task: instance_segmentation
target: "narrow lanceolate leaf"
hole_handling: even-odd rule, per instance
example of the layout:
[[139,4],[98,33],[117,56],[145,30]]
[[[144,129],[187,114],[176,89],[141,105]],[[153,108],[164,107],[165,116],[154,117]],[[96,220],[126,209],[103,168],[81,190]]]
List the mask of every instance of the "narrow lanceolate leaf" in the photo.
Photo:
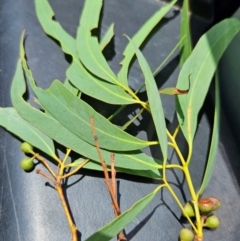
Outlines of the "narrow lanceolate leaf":
[[215,91],[215,104],[214,119],[212,136],[210,149],[208,157],[207,164],[202,183],[200,189],[198,193],[200,196],[204,192],[209,182],[212,175],[212,174],[216,159],[218,145],[219,139],[219,129],[220,109],[220,101],[219,84],[219,80],[216,72]]
[[111,104],[126,104],[135,103],[136,101],[129,96],[126,92],[119,87],[104,81],[90,74],[83,66],[78,58],[75,39],[65,31],[59,23],[53,20],[54,13],[52,9],[47,0],[35,0],[37,17],[43,28],[46,33],[47,34],[57,40],[60,44],[63,51],[67,54],[71,55],[73,59],[71,64],[66,73],[68,78],[71,83],[81,91],[95,98]]
[[157,193],[160,189],[161,185],[160,187],[158,187],[152,192],[143,198],[138,201],[130,208],[126,211],[124,212],[118,217],[108,224],[102,228],[85,240],[86,241],[109,241],[125,228],[136,216],[144,210],[153,199]]
[[228,45],[234,37],[240,30],[240,22],[236,19],[228,19],[219,23],[213,27],[206,33],[202,36],[190,56],[185,63],[181,71],[178,79],[177,88],[183,89],[186,88],[186,84],[189,74],[191,74],[191,86],[188,95],[181,95],[177,96],[177,112],[180,125],[185,137],[188,142],[192,142],[196,131],[198,114],[206,96],[212,78],[217,66],[218,62]]
[[190,13],[189,4],[189,0],[184,0],[183,2],[181,14],[181,18],[180,33],[180,37],[184,37],[183,41],[180,46],[181,53],[180,62],[180,67],[181,67],[190,55],[192,51],[192,46],[190,28]]
[[36,13],[39,21],[41,25],[45,32],[46,33],[52,37],[60,42],[62,49],[64,52],[73,56],[77,56],[77,52],[75,44],[75,39],[65,31],[62,27],[58,22],[53,20],[54,14],[54,13],[50,5],[47,0],[35,0],[36,9]]
[[80,17],[79,25],[77,33],[77,48],[79,55],[80,60],[81,60],[85,67],[95,75],[111,83],[117,84],[118,82],[117,78],[109,66],[101,51],[101,48],[99,44],[96,36],[92,36],[91,31],[98,27],[99,18],[102,6],[102,0],[96,0],[94,1],[90,0],[86,0],[85,3],[81,18]]
[[110,42],[114,35],[114,23],[112,23],[107,30],[102,39],[101,38],[100,47],[101,51],[106,47],[109,42]]
[[[125,173],[137,176],[140,176],[149,178],[153,179],[157,179],[159,180],[161,176],[155,167],[157,167],[156,164],[149,169],[146,169],[150,167],[147,167],[144,163],[138,163],[131,159],[131,156],[127,156],[123,154],[124,155],[115,154],[114,164],[115,167],[117,172]],[[99,171],[103,171],[102,165],[99,161],[95,161],[91,160],[85,164],[83,168],[85,169]],[[81,165],[86,159],[81,158],[75,161],[71,164],[71,167],[77,167]],[[111,170],[111,168],[110,157],[108,156],[106,163],[109,170]],[[161,165],[157,168],[162,169]],[[117,164],[115,163],[116,161],[115,159],[117,159]],[[139,166],[141,166],[141,169],[139,169]],[[110,155],[110,153],[107,154]],[[122,160],[119,159],[122,158]],[[125,164],[122,163],[124,162]]]
[[[34,126],[39,130],[57,142],[88,158],[92,159],[99,162],[99,157],[95,147],[79,138],[73,133],[63,126],[56,120],[49,115],[30,106],[22,97],[26,90],[26,86],[22,70],[20,65],[18,65],[17,71],[22,72],[21,76],[19,73],[18,78],[14,78],[11,90],[11,96],[13,104],[20,116],[24,119],[30,124]],[[158,169],[161,169],[161,165],[159,161],[153,159],[140,151],[135,151],[133,152],[127,152],[123,154],[119,153],[115,153],[115,166],[117,171],[137,175],[139,175],[151,178],[155,178],[157,179],[161,177]],[[22,57],[23,65],[27,78],[34,82],[32,76],[31,71],[27,68],[25,59]],[[110,157],[111,153],[105,150],[101,150],[104,159],[107,164],[110,165]]]
[[79,25],[80,23],[83,27],[88,28],[91,30],[97,27],[98,26],[99,18],[101,11],[101,9],[103,4],[103,0],[97,0],[93,1],[89,0],[85,0],[84,6],[79,23]]
[[104,117],[97,112],[89,105],[85,102],[75,96],[70,92],[58,81],[54,81],[50,88],[44,91],[38,88],[34,88],[35,93],[40,102],[47,111],[64,126],[80,138],[84,140],[93,145],[95,142],[91,132],[90,117],[94,118],[96,133],[100,141],[99,143],[101,148],[118,151],[125,151],[136,150],[149,145],[157,143],[144,141],[130,135],[114,125],[110,122]]
[[163,109],[161,101],[156,83],[151,70],[146,60],[141,52],[136,46],[133,41],[129,40],[132,44],[135,50],[139,64],[142,70],[145,80],[145,84],[147,92],[148,99],[152,116],[155,126],[160,145],[164,161],[168,160],[167,159],[167,143],[166,126]]
[[123,89],[116,85],[105,81],[95,76],[90,74],[82,65],[80,61],[76,60],[73,59],[73,61],[66,73],[67,76],[71,83],[84,93],[102,101],[107,103],[119,105],[124,105],[136,103],[136,101],[123,90]]
[[[172,6],[178,1],[174,0],[165,6],[164,6],[159,10],[145,22],[135,35],[132,37],[132,41],[134,42],[137,47],[140,47],[149,34],[153,29],[164,17],[170,10]],[[118,78],[121,83],[126,86],[128,85],[128,71],[130,63],[135,53],[133,46],[129,43],[128,44],[123,53],[124,57],[123,61],[121,63],[122,67],[118,74]]]
[[[47,136],[21,118],[16,112],[10,108],[6,111],[3,109],[0,111],[2,112],[1,119],[1,124],[8,130],[18,136],[25,141],[29,142],[30,143],[37,148],[50,156],[54,158],[56,158],[54,145],[52,140]],[[19,60],[17,65],[17,69],[13,79],[13,83],[14,82],[19,79],[21,80],[23,78],[23,74],[22,70],[21,61]],[[14,96],[18,93],[14,90],[12,90],[11,95]],[[9,115],[9,117],[7,117],[7,112]]]
[[0,125],[13,134],[17,136],[24,141],[28,142],[29,143],[33,146],[52,157],[55,158],[54,147],[52,140],[41,132],[35,127],[30,124],[19,115],[14,108],[0,108],[0,114],[1,116],[0,121]]

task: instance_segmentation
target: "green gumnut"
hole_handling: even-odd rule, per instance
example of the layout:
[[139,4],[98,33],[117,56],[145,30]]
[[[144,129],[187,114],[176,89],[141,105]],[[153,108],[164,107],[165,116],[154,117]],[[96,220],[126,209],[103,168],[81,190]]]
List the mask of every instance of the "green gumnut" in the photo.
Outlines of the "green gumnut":
[[216,215],[212,215],[208,217],[207,218],[205,221],[205,222],[204,226],[211,229],[215,229],[220,225],[220,221]]
[[[184,210],[189,217],[194,217],[195,215],[194,209],[192,204],[190,203],[192,202],[187,202],[184,207]],[[183,213],[181,214],[185,217],[187,216]]]
[[20,147],[23,152],[26,153],[34,154],[33,150],[33,146],[30,144],[26,142],[24,142],[20,145],[22,146]]
[[31,158],[25,157],[20,163],[21,168],[25,171],[31,171],[33,168],[34,167],[33,158]]
[[209,197],[207,198],[211,200],[213,204],[213,208],[212,211],[215,211],[221,207],[221,201],[220,200],[216,198],[211,196],[212,197]]
[[192,241],[194,239],[194,235],[193,231],[189,230],[191,229],[183,228],[180,232],[180,241]]
[[213,202],[208,198],[204,198],[200,199],[198,203],[199,209],[201,213],[208,213],[212,211],[213,209]]

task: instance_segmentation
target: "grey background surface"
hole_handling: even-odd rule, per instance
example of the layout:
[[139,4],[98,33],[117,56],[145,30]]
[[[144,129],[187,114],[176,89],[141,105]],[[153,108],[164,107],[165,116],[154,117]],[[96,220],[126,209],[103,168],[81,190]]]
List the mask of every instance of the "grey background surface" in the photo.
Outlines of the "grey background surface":
[[[26,174],[19,167],[19,162],[24,156],[19,150],[20,141],[0,128],[0,241],[40,241],[70,240],[70,235],[63,211],[57,195],[53,189],[45,184],[45,180],[33,172]],[[57,78],[63,81],[65,77],[65,71],[69,64],[66,60],[58,45],[44,34],[35,16],[34,4],[32,0],[15,1],[11,0],[1,0],[0,9],[1,22],[0,29],[0,101],[1,107],[11,106],[10,93],[10,88],[17,62],[20,34],[25,28],[27,37],[25,43],[29,65],[39,86],[47,88],[53,79]],[[223,207],[216,212],[221,220],[221,227],[215,231],[205,231],[205,241],[236,241],[240,235],[240,224],[239,215],[240,211],[239,198],[239,151],[230,126],[223,109],[221,119],[221,138],[218,151],[216,166],[209,186],[205,192],[205,196],[212,195],[221,199]],[[94,172],[84,172],[69,179],[66,184],[68,201],[76,224],[81,234],[82,241],[113,218],[109,197],[101,174]],[[161,240],[172,241],[177,240],[179,231],[182,227],[181,212],[168,192],[163,189],[151,203],[125,230],[128,239],[134,241],[156,241]],[[110,65],[116,72],[119,68],[119,63],[122,58],[121,54],[127,41],[121,34],[132,36],[145,20],[163,4],[155,0],[123,1],[105,0],[102,21],[102,34],[111,22],[115,22],[115,36],[112,45],[108,50],[108,54],[111,58]],[[153,70],[157,67],[178,41],[180,16],[178,10],[172,10],[155,30],[151,38],[145,43],[143,51]],[[194,146],[195,150],[191,165],[191,172],[196,190],[199,187],[205,165],[211,127],[208,120],[211,120],[212,100],[210,95],[201,114],[199,128]],[[150,180],[124,175],[118,175],[121,211],[126,210],[136,201],[152,191],[157,184]],[[69,33],[75,36],[83,1],[51,1],[50,2],[55,12],[55,17]],[[156,79],[159,87],[171,86],[175,84],[179,70],[177,52],[158,75]],[[168,173],[169,180],[174,183],[173,187],[183,203],[190,198],[182,174],[176,171]],[[212,20],[192,16],[194,38],[197,39],[211,24]],[[169,124],[169,128],[174,125],[176,119],[173,109],[175,100],[171,97],[164,97],[163,101],[165,114]],[[150,119],[148,121],[136,123],[136,127],[139,137],[154,138],[154,132],[152,123]],[[139,66],[134,63],[129,76],[130,85],[133,89],[137,89],[143,81]],[[107,107],[101,103],[96,104],[90,100],[95,108],[101,111]],[[155,156],[159,155],[157,149],[146,149],[147,153]],[[176,156],[169,149],[169,161],[177,162]],[[136,110],[130,109],[125,111],[130,117]],[[181,138],[183,148],[187,148]],[[117,120],[120,125],[122,120]]]

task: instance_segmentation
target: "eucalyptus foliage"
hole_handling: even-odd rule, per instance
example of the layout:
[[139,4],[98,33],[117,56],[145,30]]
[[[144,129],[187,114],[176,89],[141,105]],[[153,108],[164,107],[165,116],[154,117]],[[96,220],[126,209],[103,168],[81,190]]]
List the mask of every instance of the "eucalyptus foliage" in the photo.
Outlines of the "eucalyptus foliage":
[[[86,241],[109,240],[126,227],[151,201],[161,188],[165,187],[169,190],[179,205],[183,209],[167,181],[166,168],[175,168],[167,164],[169,146],[173,147],[178,154],[182,165],[174,166],[182,170],[186,176],[194,203],[204,191],[211,176],[215,161],[218,143],[219,123],[219,96],[218,81],[216,77],[215,108],[212,138],[206,169],[200,190],[196,193],[193,189],[188,168],[192,156],[194,139],[198,124],[198,116],[217,68],[218,63],[226,48],[240,29],[240,22],[235,19],[227,19],[214,26],[202,36],[192,51],[188,12],[188,1],[184,0],[181,28],[181,36],[184,40],[180,43],[183,53],[181,60],[181,69],[176,86],[160,91],[155,82],[154,76],[145,58],[139,49],[152,30],[157,25],[177,1],[174,0],[157,11],[147,20],[133,37],[126,36],[129,41],[123,53],[120,72],[116,75],[111,69],[102,52],[114,35],[114,24],[110,25],[108,30],[100,42],[92,33],[94,29],[99,28],[99,21],[103,0],[86,0],[79,22],[76,39],[69,35],[53,17],[54,12],[47,0],[35,0],[37,17],[46,34],[58,41],[64,53],[71,55],[72,61],[66,72],[67,79],[65,83],[53,79],[52,85],[45,90],[38,87],[33,75],[27,64],[24,46],[24,32],[21,39],[19,58],[11,89],[12,108],[0,108],[0,125],[53,159],[58,161],[54,147],[55,142],[83,156],[67,166],[74,168],[80,166],[86,158],[88,161],[83,168],[97,170],[102,170],[91,129],[89,118],[93,117],[95,121],[95,127],[103,159],[110,169],[110,154],[115,153],[115,171],[162,180],[163,184],[134,204],[115,219],[92,235]],[[120,105],[124,106],[138,104],[143,111],[147,111],[151,114],[158,138],[154,141],[143,140],[129,134],[123,129],[115,125],[108,119],[97,112],[87,103],[79,97],[78,93],[84,93],[98,100],[114,105]],[[135,55],[141,68],[145,81],[145,85],[148,98],[147,102],[140,99],[128,85],[128,74],[131,62]],[[160,93],[173,95],[176,100],[176,108],[179,124],[174,134],[169,133],[166,126]],[[186,160],[182,156],[176,141],[178,130],[182,132],[188,144],[189,150]],[[26,90],[26,82],[28,82],[40,106],[41,110],[30,105],[23,97]],[[158,145],[164,160],[157,160],[145,154],[141,149],[153,145]],[[194,228],[198,229],[190,222]]]

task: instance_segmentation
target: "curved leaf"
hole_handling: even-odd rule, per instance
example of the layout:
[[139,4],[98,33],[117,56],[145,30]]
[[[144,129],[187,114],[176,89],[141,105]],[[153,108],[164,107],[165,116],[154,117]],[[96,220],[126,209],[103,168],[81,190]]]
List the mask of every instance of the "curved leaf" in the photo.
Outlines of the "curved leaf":
[[[132,37],[132,41],[134,42],[137,47],[140,47],[149,34],[153,29],[164,17],[177,1],[173,0],[168,4],[160,9],[143,24],[136,34]],[[123,53],[124,57],[123,61],[121,63],[122,67],[119,72],[118,74],[118,78],[121,83],[126,86],[128,85],[128,73],[129,65],[135,53],[134,49],[130,43],[129,42]]]
[[207,164],[202,183],[199,192],[198,190],[198,195],[202,195],[205,190],[209,182],[212,175],[213,169],[216,161],[216,157],[219,139],[219,131],[220,107],[220,101],[219,84],[219,80],[216,71],[215,91],[215,104],[214,119],[212,136],[209,154],[208,157]]
[[114,125],[104,117],[97,112],[89,105],[85,102],[75,96],[64,87],[60,82],[55,80],[48,90],[44,90],[34,87],[34,92],[40,102],[47,111],[57,120],[64,126],[77,136],[82,139],[93,145],[95,142],[91,132],[90,117],[94,117],[96,133],[99,139],[99,143],[100,147],[110,150],[121,151],[125,151],[136,150],[147,146],[152,144],[156,144],[156,142],[150,142],[142,140],[130,135]]
[[[25,81],[22,73],[18,75],[18,78],[14,78],[11,91],[12,95],[12,100],[13,104],[17,111],[21,116],[23,118],[32,125],[53,139],[57,142],[88,158],[98,161],[99,157],[95,147],[82,140],[72,133],[49,115],[42,112],[30,106],[22,97],[26,89]],[[134,151],[136,152],[119,153],[115,153],[115,166],[117,171],[123,171],[130,174],[134,174],[157,179],[161,177],[158,169],[162,166],[156,162],[153,158],[148,156],[140,151]],[[21,55],[25,71],[26,76],[33,81],[31,72],[27,68],[25,60],[23,55]],[[110,164],[110,157],[111,153],[105,150],[101,150],[104,159],[107,164]],[[21,67],[22,66],[18,65],[18,71],[22,71]]]
[[217,66],[218,62],[228,45],[234,37],[240,30],[240,24],[239,20],[235,19],[228,19],[219,23],[213,27],[206,33],[202,36],[193,51],[191,55],[187,60],[184,65],[181,71],[178,79],[177,88],[184,89],[186,86],[186,82],[188,79],[189,74],[191,74],[191,87],[187,95],[181,95],[177,96],[178,105],[177,110],[178,117],[180,125],[185,137],[188,142],[192,142],[196,131],[198,114],[207,93],[212,78]]
[[82,65],[78,57],[75,39],[66,32],[59,23],[53,20],[54,13],[52,9],[47,0],[35,0],[37,17],[45,33],[57,40],[61,45],[63,52],[72,56],[73,59],[71,64],[66,73],[69,80],[73,85],[81,91],[95,98],[111,104],[128,104],[135,103],[137,102],[133,99],[125,92],[119,87],[108,83],[97,78],[89,73]]
[[100,79],[88,73],[85,68],[76,61],[73,60],[72,64],[71,64],[66,73],[67,76],[73,85],[77,87],[80,90],[88,95],[92,96],[92,97],[111,104],[119,104],[123,105],[135,103],[137,102],[133,99],[124,91],[118,86]]
[[113,38],[114,34],[114,23],[112,23],[109,27],[101,40],[100,44],[100,48],[102,52],[103,50],[111,40]]
[[184,38],[183,41],[180,46],[181,53],[180,62],[180,67],[181,67],[190,55],[192,51],[192,45],[190,29],[191,28],[190,23],[190,13],[189,4],[189,0],[184,0],[183,2],[181,14],[181,18],[180,33],[181,38],[185,37]]
[[[52,140],[47,136],[28,123],[24,120],[21,120],[21,118],[14,110],[8,109],[10,115],[8,120],[9,122],[8,124],[5,119],[5,125],[4,127],[18,136],[22,139],[30,143],[34,146],[41,150],[45,153],[54,158],[56,158],[54,145]],[[17,68],[13,79],[13,84],[16,80],[20,80],[23,79],[23,73],[22,69],[21,62],[20,59],[17,64]],[[11,89],[11,96],[16,96],[17,94],[17,90]],[[2,114],[6,114],[6,111],[2,110]],[[4,121],[4,116],[1,116],[2,120],[0,121]],[[14,119],[16,121],[16,125],[14,128]]]
[[[151,168],[147,170],[145,154],[143,156],[143,160],[139,159],[140,162],[135,162],[136,160],[137,155],[131,155],[129,152],[129,155],[122,154],[122,156],[117,154],[117,156],[115,153],[114,166],[117,172],[125,173],[137,176],[140,176],[158,180],[161,178],[161,174],[159,174],[159,171],[155,168],[162,169],[161,165],[156,166],[156,163],[153,165],[150,164],[148,168]],[[90,160],[82,167],[85,169],[93,170],[102,172],[103,170],[101,163],[97,161],[91,160]],[[81,158],[76,160],[71,164],[71,167],[77,167],[81,165],[86,159]],[[105,162],[106,163],[109,170],[111,170],[111,166],[110,157],[108,157]],[[139,151],[139,158],[141,154]],[[122,158],[122,160],[120,163],[120,158]],[[117,159],[117,163],[115,163],[116,161]],[[110,153],[107,154],[110,155]]]
[[54,146],[52,140],[41,132],[35,127],[30,124],[26,121],[18,114],[14,108],[0,108],[0,114],[1,116],[0,121],[0,125],[10,132],[17,136],[24,141],[28,142],[29,143],[43,152],[54,158],[56,157],[55,153],[54,152]]
[[166,125],[164,115],[163,109],[162,105],[161,100],[157,86],[151,70],[146,60],[141,52],[134,43],[133,41],[128,38],[129,40],[132,44],[135,50],[139,64],[142,70],[145,80],[145,84],[147,92],[148,99],[150,107],[151,113],[153,119],[157,134],[164,161],[168,160],[167,159],[168,146],[167,145]]
[[91,35],[91,30],[92,30],[98,27],[98,24],[102,6],[102,0],[96,0],[94,1],[90,0],[86,0],[79,23],[79,26],[77,32],[77,38],[76,40],[77,44],[77,48],[79,55],[80,60],[81,60],[85,67],[95,75],[109,82],[114,84],[118,83],[117,78],[109,66],[101,51],[100,45],[99,45],[97,37]]
[[133,206],[126,211],[124,212],[118,217],[108,224],[102,228],[85,240],[86,241],[109,241],[125,228],[137,215],[143,211],[146,206],[150,203],[162,186],[159,186],[152,192],[132,205]]

